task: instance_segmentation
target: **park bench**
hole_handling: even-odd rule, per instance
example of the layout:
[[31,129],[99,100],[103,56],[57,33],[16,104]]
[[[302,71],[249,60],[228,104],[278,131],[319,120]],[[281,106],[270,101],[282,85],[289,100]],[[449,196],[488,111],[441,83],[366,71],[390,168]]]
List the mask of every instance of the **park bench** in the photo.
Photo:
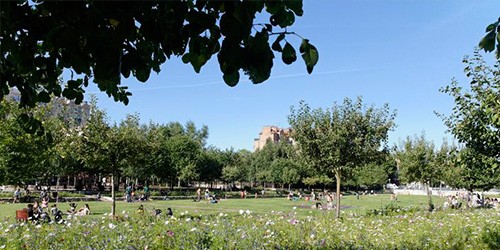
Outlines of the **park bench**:
[[27,221],[28,219],[28,211],[27,209],[24,209],[20,210],[16,210],[16,220],[21,221]]

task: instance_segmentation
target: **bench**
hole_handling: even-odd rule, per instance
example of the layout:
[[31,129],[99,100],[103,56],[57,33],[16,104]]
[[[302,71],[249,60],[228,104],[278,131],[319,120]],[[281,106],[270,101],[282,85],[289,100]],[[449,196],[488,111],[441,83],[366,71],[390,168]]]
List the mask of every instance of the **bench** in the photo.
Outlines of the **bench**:
[[24,210],[16,210],[16,220],[21,221],[27,221],[28,219],[28,210],[26,209],[22,209]]

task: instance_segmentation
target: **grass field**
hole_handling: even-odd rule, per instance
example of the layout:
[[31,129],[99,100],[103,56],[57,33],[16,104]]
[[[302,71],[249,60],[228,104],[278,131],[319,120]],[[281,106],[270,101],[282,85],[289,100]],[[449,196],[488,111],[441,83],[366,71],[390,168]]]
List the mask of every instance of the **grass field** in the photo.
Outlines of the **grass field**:
[[[195,202],[191,200],[177,200],[138,202],[128,203],[117,200],[116,207],[117,214],[122,213],[124,211],[133,212],[142,204],[147,212],[156,209],[166,210],[169,206],[175,214],[187,211],[191,214],[198,215],[203,215],[223,213],[237,213],[241,210],[249,210],[253,213],[265,214],[274,211],[278,211],[287,212],[293,210],[299,215],[308,215],[318,213],[333,213],[333,211],[311,209],[315,202],[302,200],[294,201],[290,201],[285,198],[249,198],[245,199],[227,199],[215,204],[209,204],[206,202]],[[354,213],[363,215],[369,210],[383,208],[392,202],[390,200],[390,195],[378,195],[374,196],[360,196],[360,200],[353,196],[346,196],[341,199],[341,207],[344,212]],[[394,204],[401,207],[418,207],[425,208],[427,205],[427,196],[419,196],[401,195]],[[111,212],[111,202],[87,202],[92,210],[92,214],[88,217],[100,217]],[[28,205],[24,203],[8,204],[0,204],[0,218],[5,218],[7,219],[15,217],[15,210],[24,208]],[[59,209],[64,212],[70,208],[67,202],[57,204]],[[433,200],[437,207],[443,204],[443,198],[433,197]],[[78,202],[78,207],[84,206],[85,202]]]
[[[92,210],[92,215],[80,217],[76,216],[67,218],[59,223],[28,223],[14,220],[15,209],[25,208],[26,204],[0,204],[0,249],[182,249],[496,249],[500,249],[500,209],[449,209],[426,212],[427,196],[400,196],[397,203],[391,203],[389,194],[377,196],[363,196],[358,199],[354,196],[345,196],[342,200],[343,214],[341,219],[335,219],[334,210],[321,210],[311,209],[315,202],[305,200],[291,201],[284,198],[228,199],[216,204],[186,200],[153,201],[141,203],[133,203],[117,202],[117,218],[104,215],[110,213],[111,202],[88,202]],[[150,213],[155,209],[165,209],[171,207],[175,215],[171,217],[165,215],[155,216]],[[441,207],[443,200],[433,196],[435,207]],[[148,212],[144,214],[134,212],[142,204]],[[69,203],[59,203],[58,207],[65,212],[69,207]],[[385,213],[373,213],[373,209],[382,210],[388,205],[392,205],[391,209],[384,210]],[[84,202],[80,202],[78,206],[83,206]],[[419,210],[406,208],[424,208]]]

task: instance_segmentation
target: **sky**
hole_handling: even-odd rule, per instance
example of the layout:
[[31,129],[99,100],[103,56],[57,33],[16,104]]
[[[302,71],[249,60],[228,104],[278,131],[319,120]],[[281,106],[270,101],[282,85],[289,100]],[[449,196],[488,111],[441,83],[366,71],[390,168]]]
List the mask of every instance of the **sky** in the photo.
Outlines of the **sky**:
[[[128,86],[132,94],[129,104],[117,103],[92,86],[87,89],[86,100],[90,99],[90,94],[96,94],[99,107],[107,111],[111,122],[119,122],[129,114],[138,113],[142,123],[194,122],[198,126],[207,125],[209,129],[208,144],[223,149],[229,148],[252,150],[253,140],[265,125],[288,127],[287,117],[291,106],[297,106],[302,99],[313,108],[331,108],[334,102],[341,103],[345,97],[353,99],[361,95],[365,104],[380,107],[386,102],[397,111],[396,127],[389,135],[389,146],[398,144],[408,136],[425,133],[427,139],[439,146],[445,138],[452,138],[441,120],[434,112],[450,114],[454,103],[451,97],[440,92],[438,88],[449,85],[454,77],[465,86],[468,82],[464,75],[462,59],[466,55],[472,55],[476,46],[485,33],[486,26],[500,18],[500,1],[494,0],[472,1],[450,0],[368,0],[360,1],[304,0],[304,15],[298,18],[289,31],[293,31],[308,39],[319,50],[319,61],[311,75],[307,74],[305,65],[301,58],[291,65],[282,64],[280,53],[276,55],[270,79],[260,84],[254,85],[241,73],[240,83],[235,87],[225,85],[215,56],[204,66],[198,75],[189,64],[183,64],[180,58],[172,58],[162,66],[160,74],[152,73],[147,83],[141,83],[132,78],[122,80],[122,84]],[[297,37],[286,37],[298,50],[301,40]],[[264,20],[269,17],[263,13],[258,19]],[[485,58],[494,58],[493,53],[487,53]]]

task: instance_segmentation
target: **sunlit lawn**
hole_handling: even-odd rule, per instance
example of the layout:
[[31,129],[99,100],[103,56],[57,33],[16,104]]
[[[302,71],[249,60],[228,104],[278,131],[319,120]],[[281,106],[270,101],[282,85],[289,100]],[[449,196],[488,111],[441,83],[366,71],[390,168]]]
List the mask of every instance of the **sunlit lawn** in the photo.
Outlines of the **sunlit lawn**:
[[[199,202],[195,202],[191,200],[178,200],[156,201],[126,203],[120,200],[116,204],[116,211],[118,215],[124,211],[133,212],[142,204],[146,210],[151,212],[155,209],[160,209],[164,211],[169,207],[173,210],[174,214],[187,211],[191,214],[198,215],[203,215],[223,213],[237,213],[241,210],[249,210],[254,213],[260,213],[264,214],[273,211],[283,211],[285,212],[293,210],[299,215],[308,215],[316,213],[332,213],[335,211],[317,210],[312,208],[316,202],[302,200],[290,201],[285,198],[248,198],[246,199],[226,199],[216,204],[210,204],[204,201]],[[355,196],[346,196],[341,199],[341,207],[344,211],[364,215],[368,210],[375,209],[381,209],[391,203],[390,199],[390,195],[370,195],[366,196],[360,196],[358,200]],[[395,205],[403,207],[420,207],[425,208],[427,205],[427,196],[422,196],[400,195]],[[78,208],[88,203],[92,211],[91,217],[98,217],[104,214],[109,214],[111,210],[111,202],[77,202]],[[0,218],[8,217],[15,218],[15,210],[24,208],[28,205],[24,203],[8,204],[0,204]],[[64,212],[70,208],[69,202],[57,203],[58,208]],[[438,206],[443,205],[443,199],[438,197],[433,197],[434,203]],[[325,205],[325,200],[322,205]]]

